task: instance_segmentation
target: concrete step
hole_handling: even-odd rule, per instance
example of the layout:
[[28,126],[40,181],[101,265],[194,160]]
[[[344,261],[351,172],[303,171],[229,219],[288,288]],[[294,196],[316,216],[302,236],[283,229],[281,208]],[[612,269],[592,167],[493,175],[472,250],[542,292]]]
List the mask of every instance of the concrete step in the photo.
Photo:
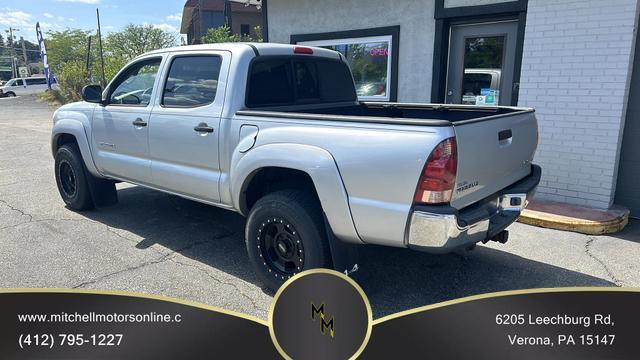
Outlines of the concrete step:
[[630,210],[620,206],[615,206],[608,210],[603,210],[568,204],[555,202],[534,200],[530,202],[526,210],[524,210],[518,222],[530,225],[546,228],[575,232],[590,235],[602,235],[615,233],[621,231],[628,224],[629,220]]

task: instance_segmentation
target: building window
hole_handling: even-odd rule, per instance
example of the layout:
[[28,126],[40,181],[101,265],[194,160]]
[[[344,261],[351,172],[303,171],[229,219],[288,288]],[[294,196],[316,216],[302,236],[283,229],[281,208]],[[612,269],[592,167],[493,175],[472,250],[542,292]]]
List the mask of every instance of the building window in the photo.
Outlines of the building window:
[[251,32],[250,25],[248,24],[241,24],[241,28],[240,31],[242,36],[249,36]]
[[328,40],[306,41],[299,42],[299,44],[321,47],[337,51],[344,55],[351,68],[355,81],[357,94],[361,101],[391,101],[391,95],[392,61],[393,42],[392,35],[387,36],[349,38]]

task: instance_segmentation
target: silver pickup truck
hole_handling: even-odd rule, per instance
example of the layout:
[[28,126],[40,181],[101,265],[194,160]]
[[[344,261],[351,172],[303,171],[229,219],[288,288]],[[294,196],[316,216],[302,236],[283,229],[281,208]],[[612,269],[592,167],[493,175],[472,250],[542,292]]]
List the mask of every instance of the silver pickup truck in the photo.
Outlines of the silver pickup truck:
[[105,89],[90,85],[83,90],[83,102],[63,106],[55,113],[52,140],[56,181],[63,200],[71,210],[85,210],[117,203],[116,182],[127,182],[234,211],[247,217],[246,244],[249,256],[265,286],[273,289],[298,272],[319,267],[352,268],[351,245],[373,244],[443,253],[493,240],[507,242],[506,228],[515,221],[540,182],[541,168],[531,164],[539,137],[533,109],[399,103],[359,103],[350,69],[341,54],[326,49],[274,44],[218,44],[172,48],[144,54],[127,65]]

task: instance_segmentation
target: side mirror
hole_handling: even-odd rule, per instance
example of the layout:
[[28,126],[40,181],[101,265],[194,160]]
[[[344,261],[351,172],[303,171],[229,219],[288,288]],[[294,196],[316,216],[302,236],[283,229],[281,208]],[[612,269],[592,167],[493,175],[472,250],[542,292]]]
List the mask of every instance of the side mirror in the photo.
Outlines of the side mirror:
[[82,90],[82,99],[85,101],[90,103],[103,104],[102,94],[103,90],[100,85],[87,85]]

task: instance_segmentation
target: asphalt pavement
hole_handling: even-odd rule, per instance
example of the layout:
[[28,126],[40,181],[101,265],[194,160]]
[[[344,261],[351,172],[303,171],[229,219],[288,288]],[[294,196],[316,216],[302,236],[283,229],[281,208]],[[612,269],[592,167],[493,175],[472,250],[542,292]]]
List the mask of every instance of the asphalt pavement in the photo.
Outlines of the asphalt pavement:
[[[56,190],[50,146],[51,119],[54,109],[27,96],[0,100],[0,288],[77,288],[134,291],[190,300],[259,317],[265,319],[273,296],[259,287],[244,248],[244,219],[236,214],[173,196],[131,185],[119,184],[119,204],[108,209],[78,213],[66,209]],[[360,271],[353,276],[366,292],[372,304],[375,318],[416,307],[472,295],[505,290],[577,286],[640,287],[640,221],[633,221],[624,232],[610,236],[588,236],[515,224],[510,228],[511,240],[507,245],[492,244],[477,247],[475,251],[437,256],[405,250],[371,246],[363,247],[360,253]]]

